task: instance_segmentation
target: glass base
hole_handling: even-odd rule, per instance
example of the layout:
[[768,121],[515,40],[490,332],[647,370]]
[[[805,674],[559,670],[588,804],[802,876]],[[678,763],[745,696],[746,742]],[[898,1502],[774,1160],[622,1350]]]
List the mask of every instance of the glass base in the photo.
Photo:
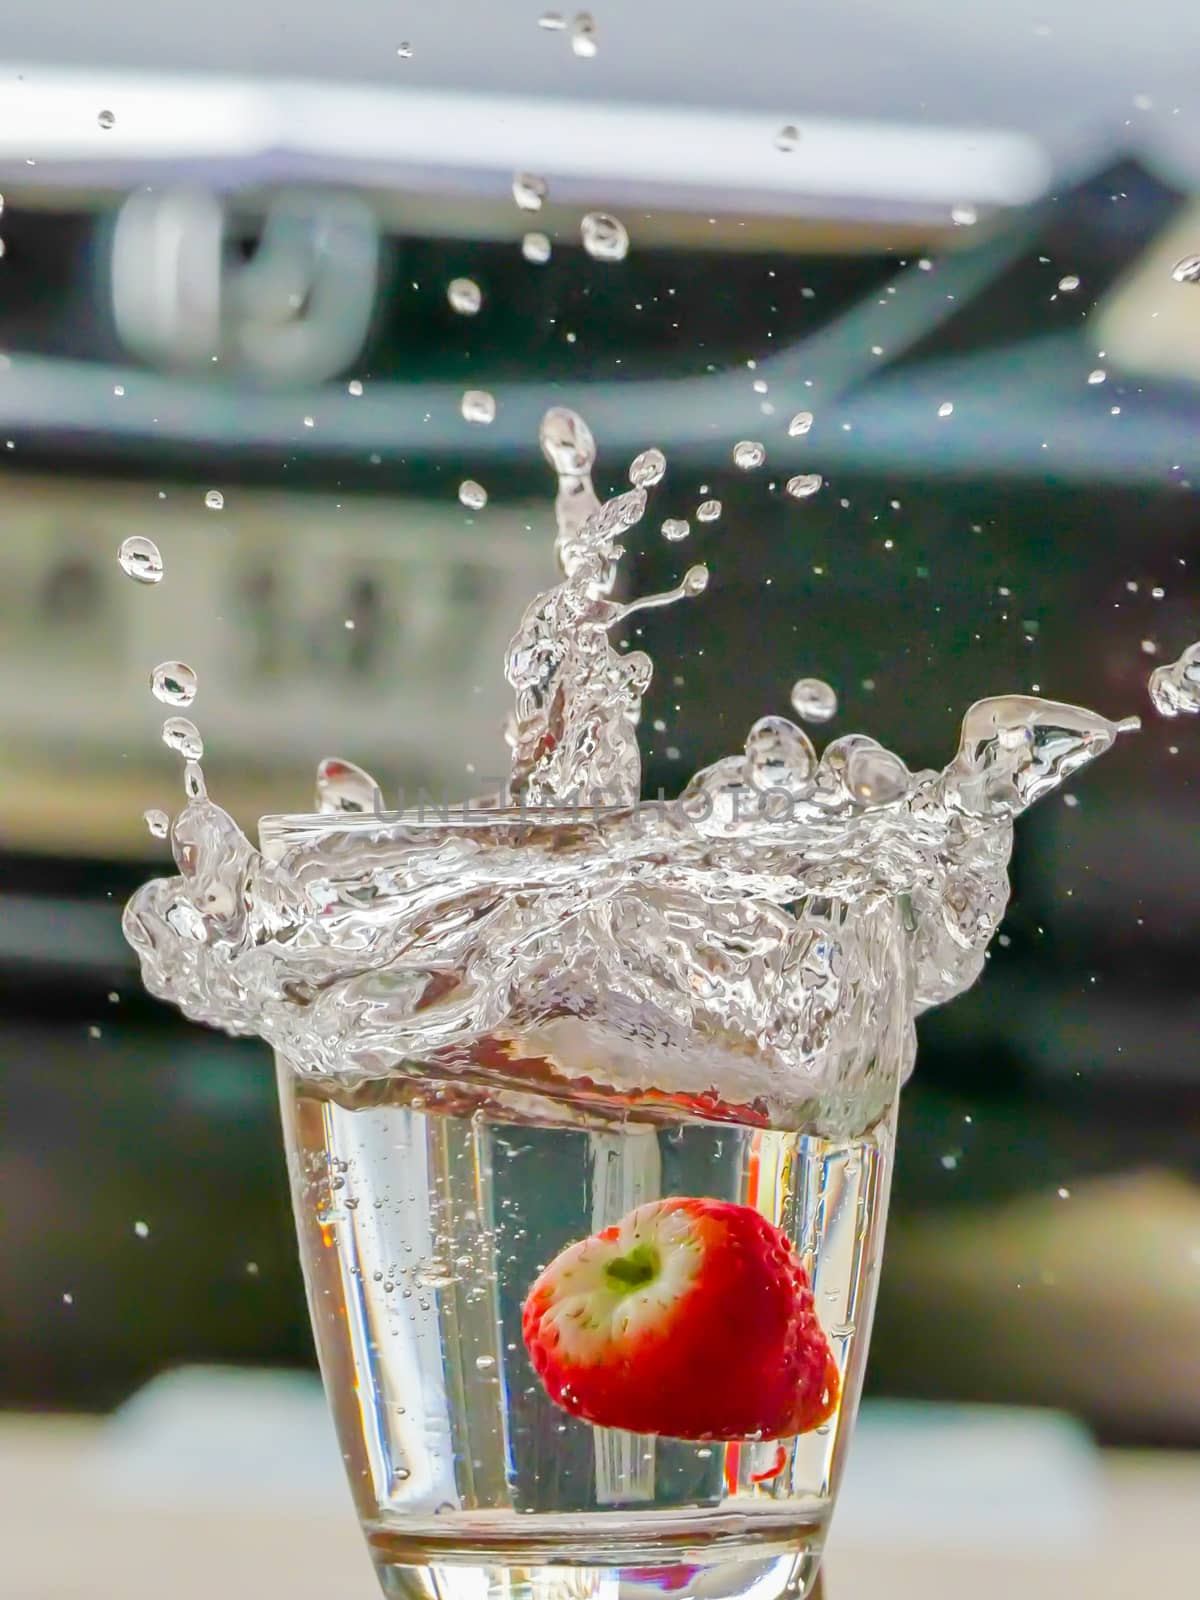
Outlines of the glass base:
[[483,1565],[441,1561],[432,1565],[393,1561],[378,1547],[372,1551],[383,1593],[391,1600],[820,1600],[821,1586],[817,1571],[821,1550],[810,1547],[768,1557],[727,1552],[701,1563],[673,1562],[662,1566],[588,1565],[565,1562],[541,1566],[521,1566],[506,1562]]

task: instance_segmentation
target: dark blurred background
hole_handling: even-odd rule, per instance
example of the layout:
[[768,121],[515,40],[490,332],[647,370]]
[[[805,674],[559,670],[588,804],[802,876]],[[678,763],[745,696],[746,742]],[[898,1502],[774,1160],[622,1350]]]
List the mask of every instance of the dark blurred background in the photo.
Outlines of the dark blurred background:
[[[1200,1446],[1199,727],[1152,713],[1146,676],[1199,637],[1200,288],[1172,280],[1173,263],[1200,248],[1194,18],[1166,0],[1138,9],[1062,3],[975,20],[935,5],[854,5],[803,21],[770,5],[605,9],[593,61],[529,13],[458,4],[400,21],[381,6],[287,27],[280,7],[208,5],[204,24],[129,4],[88,11],[9,0],[0,110],[0,851],[0,1407],[105,1412],[161,1370],[196,1361],[307,1368],[313,1359],[291,1232],[268,1052],[193,1027],[144,996],[118,924],[123,899],[167,860],[140,815],[179,800],[145,676],[165,656],[197,667],[209,789],[250,830],[262,811],[308,809],[316,760],[332,753],[363,763],[389,787],[468,793],[503,760],[501,652],[526,600],[552,577],[552,482],[536,448],[536,418],[552,402],[576,406],[598,434],[602,491],[621,488],[631,454],[657,443],[670,463],[629,561],[632,591],[668,585],[698,558],[714,571],[702,600],[638,619],[657,668],[642,730],[647,789],[674,791],[810,674],[838,689],[836,732],[868,730],[917,766],[945,763],[966,704],[985,693],[1040,690],[1147,726],[1019,824],[1011,909],[981,985],[921,1024],[919,1071],[908,1089],[870,1388],[878,1395],[1054,1406],[1120,1444]],[[624,262],[592,261],[579,246],[579,215],[598,206],[622,216],[633,242]],[[129,584],[113,557],[132,532],[158,541],[167,577],[156,591]],[[551,199],[539,214],[518,212],[508,188],[519,168],[546,175]],[[463,388],[492,390],[499,415],[486,429],[462,421]],[[477,317],[452,311],[445,285],[465,275],[484,291]],[[764,441],[765,468],[732,468],[736,439]],[[821,472],[821,491],[797,502],[782,487],[795,471]],[[519,239],[534,228],[553,242],[548,263],[524,260]],[[693,517],[686,546],[658,539],[662,516]],[[481,512],[457,503],[466,476],[488,488]],[[706,497],[723,501],[719,522],[694,522]]]

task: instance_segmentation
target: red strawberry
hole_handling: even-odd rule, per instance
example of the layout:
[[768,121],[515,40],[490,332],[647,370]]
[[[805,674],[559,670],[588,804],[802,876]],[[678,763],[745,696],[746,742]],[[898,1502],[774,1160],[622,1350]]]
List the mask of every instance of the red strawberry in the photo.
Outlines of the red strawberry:
[[817,1318],[807,1277],[787,1236],[751,1207],[704,1198],[673,1198],[642,1205],[612,1227],[565,1248],[540,1274],[524,1303],[523,1335],[530,1357],[551,1399],[570,1413],[598,1425],[689,1439],[780,1438],[808,1431],[830,1418],[839,1400],[839,1373]]

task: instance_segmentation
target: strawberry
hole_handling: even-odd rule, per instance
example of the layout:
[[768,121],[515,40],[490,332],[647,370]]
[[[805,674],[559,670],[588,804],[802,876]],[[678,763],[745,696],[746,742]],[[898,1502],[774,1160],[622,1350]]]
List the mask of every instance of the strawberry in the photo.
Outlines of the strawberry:
[[752,1207],[705,1198],[671,1198],[642,1205],[610,1228],[566,1247],[540,1274],[523,1305],[523,1337],[534,1366],[553,1402],[593,1424],[686,1439],[782,1438],[808,1431],[830,1418],[839,1400],[839,1373],[816,1315],[807,1276],[787,1236]]

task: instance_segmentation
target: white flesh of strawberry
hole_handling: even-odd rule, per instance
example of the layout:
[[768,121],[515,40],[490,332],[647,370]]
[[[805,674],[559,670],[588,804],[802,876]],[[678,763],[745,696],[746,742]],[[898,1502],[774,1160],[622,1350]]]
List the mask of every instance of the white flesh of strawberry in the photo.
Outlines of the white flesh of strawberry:
[[[564,1255],[554,1277],[555,1300],[543,1319],[559,1331],[559,1348],[568,1361],[586,1364],[606,1357],[614,1341],[635,1340],[669,1315],[676,1301],[691,1288],[703,1267],[704,1248],[693,1220],[683,1209],[665,1213],[658,1201],[639,1208],[624,1220],[617,1237],[609,1242],[593,1238],[579,1242]],[[657,1255],[658,1271],[647,1283],[634,1286],[617,1282],[605,1271],[610,1264],[641,1246],[647,1247]]]

